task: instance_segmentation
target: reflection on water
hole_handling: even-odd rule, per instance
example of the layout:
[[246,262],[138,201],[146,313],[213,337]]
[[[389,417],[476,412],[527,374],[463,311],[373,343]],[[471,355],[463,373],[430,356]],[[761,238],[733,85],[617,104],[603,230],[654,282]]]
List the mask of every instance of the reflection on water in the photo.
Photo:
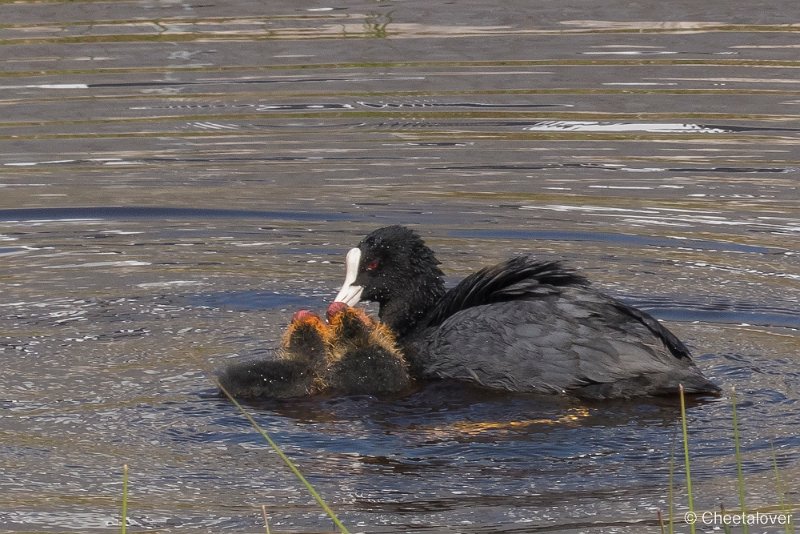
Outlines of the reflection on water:
[[288,219],[293,221],[312,220],[344,220],[345,216],[328,212],[308,213],[294,211],[288,212],[260,210],[244,210],[168,207],[116,206],[112,207],[96,206],[97,207],[63,208],[28,208],[0,209],[0,220],[14,222],[31,222],[35,223],[71,221],[100,221],[108,219],[122,220],[141,219],[155,220],[166,219],[224,219],[228,218],[239,219]]
[[[642,14],[626,3],[540,5],[534,18],[483,3],[433,6],[417,1],[359,7],[298,7],[293,3],[212,5],[146,1],[138,4],[24,1],[0,5],[3,60],[0,178],[0,470],[0,524],[3,530],[33,532],[112,531],[119,525],[120,466],[131,464],[130,525],[167,532],[262,531],[261,505],[267,505],[274,532],[326,531],[330,524],[268,447],[231,405],[217,396],[210,377],[232,359],[270,358],[293,311],[300,308],[323,310],[342,281],[344,252],[369,231],[384,224],[414,224],[438,254],[450,283],[491,262],[522,252],[567,261],[604,289],[662,318],[692,348],[702,369],[728,392],[736,387],[749,508],[800,502],[800,416],[798,212],[798,133],[795,28],[786,21],[795,4],[782,0],[763,13],[739,1],[720,11],[701,4],[685,12],[651,1]],[[599,403],[505,395],[435,383],[399,399],[351,397],[256,403],[247,407],[312,481],[353,532],[659,532],[655,512],[668,510],[670,457],[679,424],[675,399]],[[730,404],[727,397],[693,402],[688,410],[696,506],[737,508]],[[682,472],[676,469],[678,518],[687,504]]]

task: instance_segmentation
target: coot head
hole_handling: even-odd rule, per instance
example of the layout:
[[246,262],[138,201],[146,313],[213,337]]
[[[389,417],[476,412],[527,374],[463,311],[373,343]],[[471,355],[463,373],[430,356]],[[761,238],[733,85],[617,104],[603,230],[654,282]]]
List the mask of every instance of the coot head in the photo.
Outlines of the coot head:
[[376,326],[376,322],[371,319],[364,310],[357,308],[350,307],[342,302],[332,302],[328,308],[326,314],[331,330],[331,334],[332,345],[340,344],[350,344],[364,342],[369,338],[371,332]]
[[364,309],[351,307],[341,302],[334,302],[328,307],[327,316],[330,326],[330,342],[331,352],[335,353],[338,348],[357,345],[368,347],[381,347],[390,352],[396,352],[401,359],[402,357],[396,347],[396,338],[393,332],[384,324],[370,317]]
[[445,294],[442,271],[438,268],[439,262],[417,233],[406,227],[396,225],[378,229],[366,236],[358,245],[347,253],[345,282],[334,300],[352,306],[363,300],[377,302],[381,305],[379,318],[399,335],[403,334],[419,320]]
[[284,358],[291,358],[307,362],[310,366],[324,366],[326,359],[326,348],[329,341],[330,333],[328,325],[315,313],[308,310],[301,310],[294,313],[291,321],[282,338],[281,348]]

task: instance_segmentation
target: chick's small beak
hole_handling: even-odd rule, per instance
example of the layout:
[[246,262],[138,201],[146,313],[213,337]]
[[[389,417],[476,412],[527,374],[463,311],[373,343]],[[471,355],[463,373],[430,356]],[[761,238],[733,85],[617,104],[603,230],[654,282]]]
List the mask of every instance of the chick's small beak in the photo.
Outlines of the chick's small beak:
[[359,302],[363,290],[363,286],[353,285],[357,277],[361,256],[361,251],[357,248],[353,248],[346,254],[346,272],[344,284],[335,298],[333,302],[343,302],[349,306],[353,306]]

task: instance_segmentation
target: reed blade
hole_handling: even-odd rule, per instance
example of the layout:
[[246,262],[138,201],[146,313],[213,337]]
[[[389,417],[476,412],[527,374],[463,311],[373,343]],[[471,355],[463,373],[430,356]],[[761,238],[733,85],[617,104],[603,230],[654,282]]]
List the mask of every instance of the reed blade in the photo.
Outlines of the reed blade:
[[256,431],[260,433],[273,450],[299,480],[312,496],[317,503],[325,512],[333,522],[336,527],[344,534],[349,534],[348,530],[312,485],[305,477],[291,460],[279,447],[265,430],[261,428],[255,420],[216,379],[215,384],[223,393],[237,408],[250,423]]
[[129,468],[126,463],[123,467],[123,478],[122,499],[121,522],[120,530],[121,534],[126,534],[127,521],[128,489],[128,474]]
[[[684,389],[683,385],[679,385],[679,390],[683,439],[684,451],[684,462],[685,466],[688,501],[689,513],[695,518],[691,478],[689,450],[688,435]],[[695,534],[696,530],[695,522],[690,522],[689,526],[691,534]]]
[[[735,387],[731,387],[731,397],[733,428],[735,455],[737,470],[737,483],[740,511],[743,517],[747,516],[746,515],[745,490],[743,472],[741,451],[740,450],[740,443],[739,428],[737,414],[737,403]],[[749,534],[749,528],[747,524],[743,522],[742,527],[743,534]]]

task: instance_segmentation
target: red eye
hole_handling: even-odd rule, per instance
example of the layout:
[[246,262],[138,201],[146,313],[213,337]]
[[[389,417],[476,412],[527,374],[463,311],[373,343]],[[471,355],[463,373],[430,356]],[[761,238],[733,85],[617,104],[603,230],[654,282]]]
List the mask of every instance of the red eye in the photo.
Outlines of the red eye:
[[375,259],[374,259],[367,264],[365,268],[368,271],[372,271],[376,270],[379,266],[380,264],[379,260]]

